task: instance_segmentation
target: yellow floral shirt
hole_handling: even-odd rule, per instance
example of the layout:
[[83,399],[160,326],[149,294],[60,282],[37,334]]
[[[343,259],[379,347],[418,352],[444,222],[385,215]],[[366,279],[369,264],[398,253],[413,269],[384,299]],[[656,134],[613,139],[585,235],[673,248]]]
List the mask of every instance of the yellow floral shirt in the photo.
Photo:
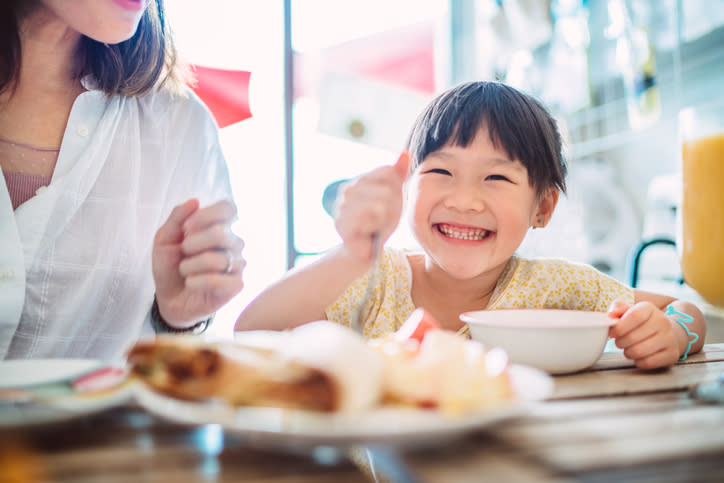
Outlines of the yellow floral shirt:
[[[599,311],[605,311],[614,300],[621,299],[630,304],[634,302],[633,289],[588,265],[559,259],[525,259],[513,255],[497,283],[486,310],[513,308],[542,308]],[[411,296],[412,273],[407,257],[408,251],[397,249],[386,248],[378,262],[378,268],[374,281],[374,291],[369,303],[361,309],[364,316],[364,335],[369,338],[379,337],[397,330],[415,309]],[[358,303],[364,294],[370,271],[347,288],[343,294],[325,310],[327,319],[349,326],[353,317],[357,317]]]

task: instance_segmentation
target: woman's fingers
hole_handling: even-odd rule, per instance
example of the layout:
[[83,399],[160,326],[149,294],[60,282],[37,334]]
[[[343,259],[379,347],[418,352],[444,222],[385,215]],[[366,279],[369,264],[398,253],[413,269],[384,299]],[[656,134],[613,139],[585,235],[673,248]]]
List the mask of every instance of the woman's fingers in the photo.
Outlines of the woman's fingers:
[[236,218],[236,210],[234,204],[227,200],[221,200],[209,206],[199,209],[186,219],[183,224],[183,229],[185,236],[189,236],[199,232],[207,230],[210,226],[221,224],[226,224],[230,225]]
[[194,211],[181,218],[184,213],[183,208],[187,206],[188,202],[176,208],[169,220],[176,220],[175,227],[183,232],[183,240],[181,246],[183,256],[179,266],[179,271],[182,277],[186,278],[202,274],[237,274],[242,271],[246,264],[242,256],[244,241],[233,233],[230,226],[236,217],[236,211],[233,203],[223,200],[208,206]]
[[198,212],[199,202],[197,199],[190,199],[174,208],[165,223],[160,227],[156,233],[154,243],[156,245],[164,245],[177,244],[183,240],[185,231],[184,226],[187,221],[194,213]]
[[240,292],[244,285],[241,274],[237,272],[233,277],[217,272],[215,273],[204,273],[188,277],[185,281],[185,288],[191,292],[207,294],[213,298],[214,305],[219,302],[225,303]]
[[244,245],[242,240],[232,232],[230,225],[218,223],[218,224],[209,226],[205,230],[186,236],[181,246],[184,256],[193,256],[209,250],[220,249],[230,249],[235,255],[239,253]]
[[185,278],[204,273],[218,273],[224,275],[230,274],[233,275],[242,271],[246,265],[246,261],[241,255],[241,251],[235,253],[230,250],[225,249],[221,250],[208,250],[196,255],[187,257],[182,260],[179,266],[180,275]]

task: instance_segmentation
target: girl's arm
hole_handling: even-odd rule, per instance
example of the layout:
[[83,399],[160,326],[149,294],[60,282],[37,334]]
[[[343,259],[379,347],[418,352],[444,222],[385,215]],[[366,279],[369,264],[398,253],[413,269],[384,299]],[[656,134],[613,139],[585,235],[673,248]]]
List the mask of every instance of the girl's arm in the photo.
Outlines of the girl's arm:
[[326,319],[325,308],[337,299],[352,282],[364,274],[370,265],[361,262],[359,258],[350,255],[343,245],[334,249],[310,265],[291,270],[279,281],[268,287],[250,303],[238,317],[235,328],[236,331],[261,329],[270,330],[280,330],[294,327],[312,321]]
[[[693,354],[702,348],[706,332],[706,324],[704,316],[694,304],[666,296],[634,289],[635,300],[632,306],[622,301],[615,301],[609,310],[609,315],[620,319],[609,329],[609,335],[615,338],[617,347],[624,349],[624,355],[635,362],[636,366],[642,369],[654,369],[671,367],[685,355]],[[677,320],[685,321],[682,326]]]
[[374,247],[372,236],[374,232],[385,242],[400,220],[402,208],[402,187],[409,164],[409,156],[406,152],[401,154],[395,165],[380,167],[360,177],[343,188],[338,199],[335,220],[335,226],[343,241],[343,245],[329,252],[313,264],[290,271],[284,278],[266,289],[250,303],[237,320],[235,330],[273,329],[278,330],[294,327],[312,321],[326,319],[325,309],[335,301],[355,280],[363,275],[371,265]]
[[[698,340],[692,344],[689,354],[697,352],[703,347],[706,334],[706,320],[702,312],[697,306],[690,302],[682,300],[678,300],[668,296],[634,289],[635,303],[642,302],[650,302],[666,313],[668,305],[672,305],[672,309],[680,313],[685,314],[693,319],[685,324],[689,331],[698,335]],[[682,356],[687,347],[689,342],[693,337],[689,336],[681,325],[675,321],[682,316],[673,314],[668,316],[673,328],[679,344],[680,350],[679,356]]]

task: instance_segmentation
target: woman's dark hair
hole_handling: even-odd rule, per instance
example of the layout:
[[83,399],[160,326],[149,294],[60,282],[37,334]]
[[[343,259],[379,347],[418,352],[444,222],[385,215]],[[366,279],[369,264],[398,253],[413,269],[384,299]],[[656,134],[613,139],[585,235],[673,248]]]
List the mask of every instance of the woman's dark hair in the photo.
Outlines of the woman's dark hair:
[[[83,36],[80,43],[75,74],[79,78],[92,74],[98,88],[108,95],[121,94],[132,96],[144,93],[156,86],[162,85],[176,91],[180,90],[185,80],[185,71],[178,61],[170,29],[166,22],[163,0],[152,0],[146,9],[133,36],[129,39],[114,45],[108,45]],[[21,47],[19,29],[22,18],[37,7],[38,2],[31,0],[1,0],[0,5],[0,93],[14,88],[19,78],[21,58]]]
[[503,148],[511,159],[519,159],[527,169],[531,185],[539,195],[552,186],[564,193],[566,189],[565,178],[567,169],[562,153],[562,144],[556,121],[542,104],[531,96],[500,82],[477,81],[460,84],[439,95],[427,106],[414,123],[407,143],[411,158],[411,169],[417,167],[430,154],[447,145],[467,147],[485,125],[493,145],[498,149]]

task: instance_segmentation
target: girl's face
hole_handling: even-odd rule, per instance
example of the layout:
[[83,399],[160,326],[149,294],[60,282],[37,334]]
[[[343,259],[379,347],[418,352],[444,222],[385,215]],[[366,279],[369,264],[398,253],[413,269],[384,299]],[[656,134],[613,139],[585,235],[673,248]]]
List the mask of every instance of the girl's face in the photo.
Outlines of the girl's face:
[[150,0],[42,0],[42,4],[48,11],[75,31],[100,42],[115,44],[128,39],[135,33],[139,22]]
[[489,138],[487,128],[483,127],[470,145],[466,148],[447,145],[428,155],[412,174],[408,186],[408,199],[412,229],[418,241],[426,252],[428,260],[454,278],[469,279],[493,270],[501,270],[520,245],[530,226],[541,226],[547,222],[557,201],[558,191],[553,189],[540,198],[529,182],[527,170],[520,161],[508,159],[504,151],[496,149]]

